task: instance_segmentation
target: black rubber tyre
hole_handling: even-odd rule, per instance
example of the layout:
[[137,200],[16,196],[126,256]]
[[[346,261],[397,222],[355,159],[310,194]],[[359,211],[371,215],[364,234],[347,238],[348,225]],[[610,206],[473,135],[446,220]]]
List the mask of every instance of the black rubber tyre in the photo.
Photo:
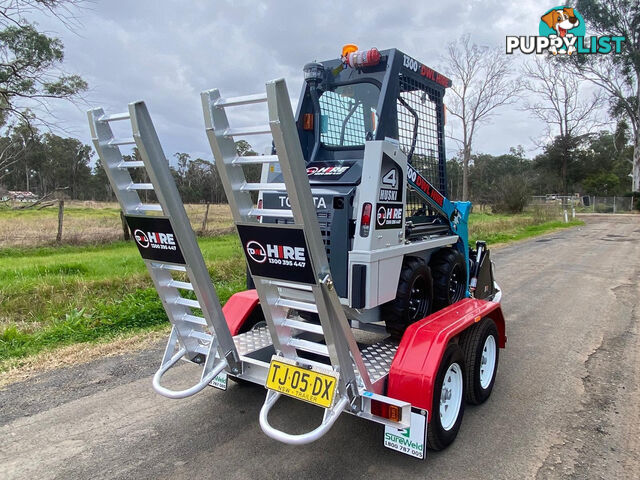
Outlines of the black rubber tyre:
[[238,333],[240,334],[245,333],[253,329],[263,326],[267,326],[263,311],[259,303],[251,313],[244,323],[240,329]]
[[[450,343],[447,347],[444,353],[437,373],[433,391],[432,408],[432,412],[429,419],[427,439],[428,447],[433,450],[441,450],[449,446],[455,439],[459,431],[464,413],[465,401],[464,403],[465,377],[464,356],[458,344]],[[461,390],[459,400],[459,410],[454,422],[446,429],[443,427],[440,410],[443,385],[450,367],[455,364],[453,370],[460,373],[462,378],[458,385]]]
[[[485,318],[478,323],[470,327],[460,338],[460,346],[464,354],[467,376],[465,380],[465,398],[468,403],[478,405],[486,401],[491,394],[495,382],[498,365],[499,355],[498,331],[492,319]],[[485,370],[490,363],[492,355],[496,359],[490,373],[490,381],[487,383],[489,372]],[[488,336],[493,336],[493,346],[491,341],[487,342]]]
[[406,257],[401,272],[396,297],[393,301],[385,303],[381,308],[382,317],[385,321],[387,330],[393,338],[400,339],[409,325],[425,317],[430,313],[432,308],[433,284],[430,270],[423,260],[415,257]]
[[430,266],[433,279],[434,311],[439,310],[456,302],[465,297],[466,283],[466,268],[464,256],[458,251],[452,248],[445,248],[434,253],[430,261]]

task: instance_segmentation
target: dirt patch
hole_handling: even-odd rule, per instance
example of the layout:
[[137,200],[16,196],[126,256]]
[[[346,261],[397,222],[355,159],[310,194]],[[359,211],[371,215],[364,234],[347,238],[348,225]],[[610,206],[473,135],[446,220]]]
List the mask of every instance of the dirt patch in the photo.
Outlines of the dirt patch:
[[76,365],[107,357],[144,350],[156,345],[168,336],[168,328],[161,331],[151,332],[119,339],[106,343],[92,343],[76,344],[22,359],[10,359],[0,364],[0,369],[7,371],[0,373],[0,391],[13,383],[27,380],[33,377],[52,370]]

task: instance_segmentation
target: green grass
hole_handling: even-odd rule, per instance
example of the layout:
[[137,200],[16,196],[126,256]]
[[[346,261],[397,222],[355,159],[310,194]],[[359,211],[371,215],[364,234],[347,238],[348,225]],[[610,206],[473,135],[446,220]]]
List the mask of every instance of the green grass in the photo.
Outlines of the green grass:
[[[164,328],[167,324],[167,318],[134,243],[115,242],[106,245],[14,248],[0,249],[0,372],[7,368],[8,360],[14,360],[73,343],[105,341],[115,337]],[[234,234],[198,239],[201,249],[221,301],[225,302],[233,293],[245,287],[245,265],[238,239]],[[553,220],[541,222],[532,215],[514,215],[473,214],[470,222],[471,242],[481,238],[490,244],[505,243],[545,233],[557,229],[582,224],[579,220],[568,224]]]
[[[114,336],[126,331],[132,332],[158,328],[167,324],[166,316],[143,263],[134,244],[121,242],[100,247],[76,247],[21,249],[8,249],[0,251],[0,276],[3,280],[0,285],[0,361],[35,354],[45,349],[80,342],[95,341]],[[199,242],[220,298],[223,303],[244,285],[244,262],[237,237],[231,235],[210,238],[201,238]]]
[[583,221],[575,220],[565,223],[552,217],[541,216],[536,214],[527,213],[516,215],[473,213],[470,218],[469,226],[470,234],[470,244],[474,245],[476,240],[484,240],[490,245],[512,242],[543,234],[560,229],[583,225]]

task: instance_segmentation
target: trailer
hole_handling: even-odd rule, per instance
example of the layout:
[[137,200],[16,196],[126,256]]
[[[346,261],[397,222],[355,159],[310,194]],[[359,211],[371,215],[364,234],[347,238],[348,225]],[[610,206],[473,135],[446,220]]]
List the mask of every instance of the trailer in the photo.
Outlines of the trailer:
[[[480,404],[490,396],[496,377],[500,349],[506,345],[505,321],[499,304],[502,293],[494,280],[490,253],[483,241],[469,247],[467,225],[471,203],[450,201],[446,195],[443,98],[450,80],[396,49],[361,51],[347,44],[339,58],[305,65],[305,80],[295,116],[284,79],[267,82],[266,93],[225,98],[217,88],[201,94],[206,132],[247,262],[251,289],[234,294],[222,307],[206,266],[145,103],[133,102],[125,114],[106,114],[101,108],[88,111],[93,142],[173,328],[162,361],[152,383],[156,392],[171,399],[185,398],[211,386],[226,390],[228,380],[266,386],[266,397],[258,418],[263,433],[286,444],[308,444],[325,435],[343,412],[385,425],[384,446],[424,460],[427,448],[444,449],[455,439],[462,421],[465,403]],[[310,432],[293,434],[270,425],[269,414],[283,394],[324,409],[322,422]],[[201,367],[200,381],[186,390],[174,390],[162,383],[162,376],[182,359]],[[266,101],[269,122],[249,127],[236,127],[230,120],[231,111]],[[253,135],[272,135],[271,155],[239,156],[234,140]],[[132,137],[115,138],[112,122],[130,121]],[[124,160],[120,146],[135,145],[142,160]],[[260,182],[248,181],[244,169],[258,164],[263,170]],[[135,168],[147,172],[149,183],[135,182],[130,175]],[[153,202],[142,202],[140,191],[152,193]]]

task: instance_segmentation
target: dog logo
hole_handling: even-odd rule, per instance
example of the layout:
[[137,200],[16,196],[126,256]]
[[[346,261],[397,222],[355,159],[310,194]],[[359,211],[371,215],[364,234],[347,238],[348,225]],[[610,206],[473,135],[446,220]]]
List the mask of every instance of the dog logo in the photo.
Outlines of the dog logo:
[[518,51],[524,54],[543,54],[550,53],[554,55],[563,54],[619,54],[622,50],[622,44],[626,41],[626,37],[611,35],[592,36],[586,37],[585,21],[577,9],[565,6],[559,6],[546,11],[539,19],[539,36],[506,35],[506,54],[512,54]]
[[[539,27],[539,32],[541,36],[545,36],[551,38],[551,45],[548,51],[554,55],[560,53],[565,53],[570,55],[576,52],[576,47],[574,37],[584,37],[586,29],[582,18],[577,9],[566,7],[555,7],[542,15]],[[560,39],[560,44],[556,39]]]

